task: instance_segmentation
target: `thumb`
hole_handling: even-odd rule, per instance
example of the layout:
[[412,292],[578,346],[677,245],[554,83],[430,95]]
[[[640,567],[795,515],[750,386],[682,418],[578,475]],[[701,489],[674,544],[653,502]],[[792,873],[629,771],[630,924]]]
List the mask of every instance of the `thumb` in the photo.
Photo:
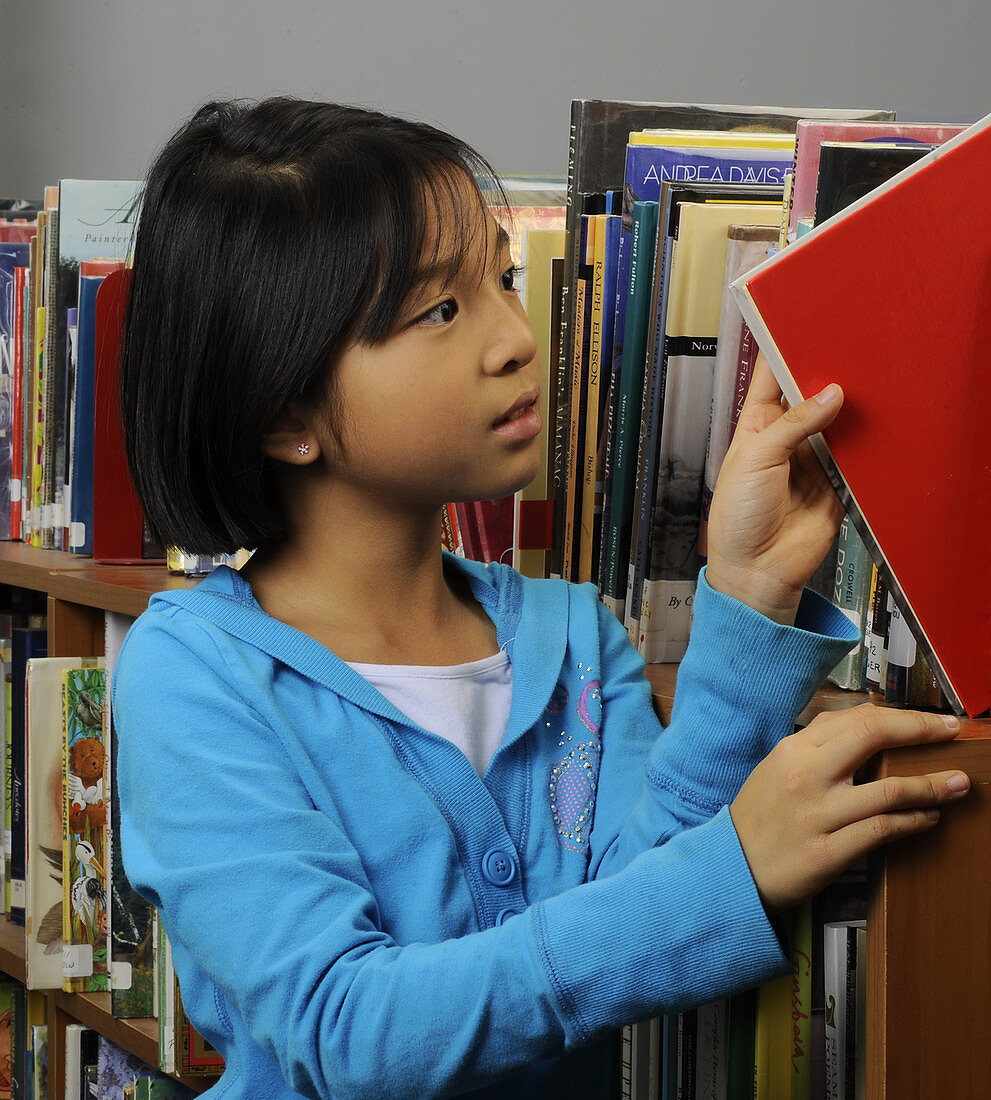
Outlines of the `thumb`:
[[764,462],[768,465],[775,465],[788,461],[808,438],[824,430],[833,421],[840,410],[844,397],[841,387],[836,383],[830,383],[816,394],[797,405],[786,410],[759,433],[759,447]]

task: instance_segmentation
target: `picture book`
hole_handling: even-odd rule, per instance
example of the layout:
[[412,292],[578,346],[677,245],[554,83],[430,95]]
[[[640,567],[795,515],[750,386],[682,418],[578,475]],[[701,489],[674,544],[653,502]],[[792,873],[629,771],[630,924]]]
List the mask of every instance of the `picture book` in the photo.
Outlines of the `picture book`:
[[821,145],[814,221],[814,225],[825,221],[894,176],[929,152],[934,147],[920,143],[896,144],[825,142]]
[[976,717],[991,705],[991,529],[991,465],[981,411],[991,382],[986,334],[986,286],[991,264],[991,241],[978,230],[991,210],[987,179],[991,166],[991,117],[947,141],[735,283],[738,301],[789,401],[797,402],[835,381],[845,388],[844,409],[814,446],[948,698],[955,710]]
[[63,925],[62,822],[63,800],[62,735],[62,684],[64,674],[72,668],[102,667],[102,659],[43,657],[28,660],[26,672],[27,799],[26,891],[25,900],[26,950],[26,984],[29,989],[61,989],[63,978]]
[[106,746],[104,712],[106,673],[101,667],[67,669],[62,678],[63,826],[63,988],[68,992],[109,990],[107,948],[109,918],[106,850],[107,810],[104,787],[105,750]]
[[800,222],[811,223],[815,216],[816,197],[820,150],[823,142],[910,141],[933,145],[941,144],[966,128],[960,125],[896,122],[892,120],[841,120],[803,119],[798,122],[796,129],[795,159],[788,217],[788,240],[795,240]]

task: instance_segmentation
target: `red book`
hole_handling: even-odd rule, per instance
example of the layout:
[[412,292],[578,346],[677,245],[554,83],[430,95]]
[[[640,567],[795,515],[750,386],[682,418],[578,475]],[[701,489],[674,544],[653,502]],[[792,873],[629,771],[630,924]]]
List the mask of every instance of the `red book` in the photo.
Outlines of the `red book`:
[[117,390],[117,370],[121,333],[130,279],[130,270],[116,270],[105,276],[97,295],[96,338],[94,466],[93,556],[96,561],[115,564],[164,562],[164,557],[147,555],[143,513],[128,470]]
[[985,417],[991,402],[991,349],[987,321],[991,281],[991,115],[951,139],[733,284],[737,299],[789,402],[798,402],[834,380],[842,385],[847,398],[838,419],[813,444],[904,612],[945,693],[958,712],[976,716],[991,706],[991,437]]

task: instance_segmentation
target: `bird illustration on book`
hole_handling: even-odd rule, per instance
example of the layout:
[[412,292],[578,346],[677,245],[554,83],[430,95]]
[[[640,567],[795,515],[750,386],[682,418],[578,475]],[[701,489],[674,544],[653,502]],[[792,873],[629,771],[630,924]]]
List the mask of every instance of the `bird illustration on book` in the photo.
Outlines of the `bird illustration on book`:
[[74,855],[83,872],[71,883],[70,896],[72,912],[81,922],[91,935],[106,931],[106,893],[104,885],[105,873],[97,857],[93,845],[83,840],[76,843]]

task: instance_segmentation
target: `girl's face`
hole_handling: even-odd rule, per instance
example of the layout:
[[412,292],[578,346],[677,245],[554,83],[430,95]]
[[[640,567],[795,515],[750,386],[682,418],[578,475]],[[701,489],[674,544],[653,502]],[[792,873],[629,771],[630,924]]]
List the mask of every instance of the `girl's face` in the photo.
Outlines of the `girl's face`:
[[477,229],[466,261],[454,276],[444,275],[446,251],[455,246],[441,231],[439,255],[427,257],[410,300],[401,310],[393,333],[377,345],[354,344],[338,361],[334,381],[340,448],[329,438],[320,441],[329,459],[330,475],[384,504],[434,509],[450,501],[495,499],[517,490],[534,478],[538,466],[540,419],[536,406],[540,391],[535,338],[517,294],[507,236],[490,213],[479,208]]

